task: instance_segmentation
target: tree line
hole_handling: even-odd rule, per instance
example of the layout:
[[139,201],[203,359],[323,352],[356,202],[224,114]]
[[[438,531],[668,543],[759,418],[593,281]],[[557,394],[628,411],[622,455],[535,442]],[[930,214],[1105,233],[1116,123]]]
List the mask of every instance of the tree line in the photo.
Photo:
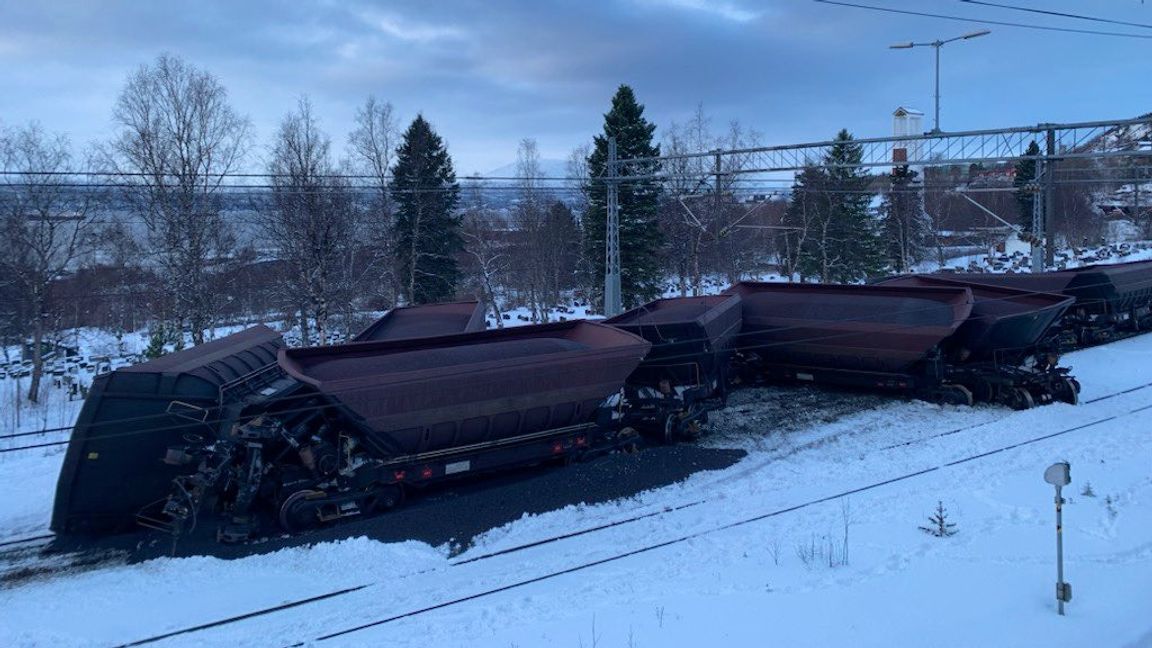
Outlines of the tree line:
[[[609,138],[616,140],[620,175],[634,178],[619,184],[622,290],[626,307],[667,294],[701,294],[708,276],[733,281],[769,266],[790,280],[853,282],[886,270],[906,271],[932,254],[935,225],[926,214],[934,208],[915,171],[898,167],[887,177],[868,174],[851,134],[842,130],[827,155],[796,175],[787,200],[751,200],[739,156],[685,156],[681,154],[757,146],[761,136],[734,121],[717,133],[701,106],[687,122],[669,124],[660,137],[631,87],[622,84],[612,98],[600,133],[570,156],[565,187],[544,182],[537,143],[528,137],[519,144],[511,208],[495,208],[483,182],[459,183],[447,145],[424,114],[417,114],[403,130],[391,104],[370,95],[361,105],[342,149],[324,128],[306,96],[285,114],[260,156],[250,121],[233,107],[219,78],[176,57],[164,54],[130,74],[113,108],[114,136],[80,157],[65,137],[34,125],[0,129],[0,160],[5,171],[0,188],[0,327],[5,345],[30,342],[34,370],[28,398],[38,399],[45,339],[55,330],[85,323],[124,332],[148,327],[151,354],[205,341],[216,326],[245,318],[281,319],[293,326],[302,344],[332,344],[364,323],[364,311],[471,296],[481,299],[499,326],[512,308],[525,307],[532,322],[549,322],[566,295],[575,295],[596,311],[602,299]],[[261,157],[267,185],[238,194],[230,181]],[[1019,213],[1031,218],[1031,205],[1021,193]]]

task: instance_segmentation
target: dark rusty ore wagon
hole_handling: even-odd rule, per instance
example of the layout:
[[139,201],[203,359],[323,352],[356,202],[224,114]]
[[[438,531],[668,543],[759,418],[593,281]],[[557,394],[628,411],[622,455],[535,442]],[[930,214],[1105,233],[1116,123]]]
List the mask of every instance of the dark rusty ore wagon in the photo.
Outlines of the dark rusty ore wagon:
[[976,342],[989,332],[977,324],[966,330],[978,302],[969,288],[961,285],[855,286],[740,282],[728,290],[743,297],[743,327],[737,348],[756,374],[771,379],[807,381],[902,391],[932,400],[968,405],[988,393],[987,385],[1006,383],[1005,390],[992,390],[1014,407],[1026,408],[1038,401],[1047,402],[1066,376],[1067,371],[1046,365],[1019,371],[979,360],[970,353],[949,354],[963,341]]
[[[291,530],[394,506],[408,488],[428,485],[444,479],[613,448],[632,441],[612,400],[649,349],[649,343],[624,331],[592,323],[577,321],[437,337],[282,350],[274,333],[259,328],[224,339],[209,357],[199,347],[132,368],[148,385],[125,385],[119,398],[162,414],[125,435],[119,426],[104,430],[103,446],[96,449],[91,419],[78,422],[61,479],[53,527],[59,531],[126,528],[134,521],[175,532],[209,507],[232,521],[220,532],[226,541],[247,538],[267,516]],[[219,374],[212,363],[251,353],[250,344],[278,349],[278,361],[241,376]],[[77,470],[77,464],[113,460],[99,472]],[[101,410],[103,398],[94,397],[84,407]]]
[[973,392],[977,401],[996,401],[1026,408],[1031,403],[1054,399],[1076,403],[1080,385],[1065,370],[1055,368],[1058,348],[1050,343],[1050,330],[1075,300],[1060,294],[1032,292],[929,275],[909,275],[883,280],[879,285],[922,287],[966,287],[971,291],[974,301],[971,316],[942,347],[952,368],[953,377]]
[[398,307],[391,310],[350,340],[355,342],[368,341],[376,341],[436,336],[485,330],[486,326],[483,305],[477,301],[462,301]]
[[1055,330],[1067,348],[1111,341],[1120,333],[1141,331],[1152,328],[1152,261],[1137,261],[1126,263],[1091,265],[1069,270],[1040,273],[941,273],[933,276],[976,284],[992,285],[1033,292],[1055,293],[1074,298],[1075,302],[1064,314]]
[[604,321],[608,325],[627,331],[644,338],[653,345],[647,357],[627,380],[628,420],[641,429],[652,431],[665,442],[695,435],[707,418],[707,412],[724,405],[727,391],[727,370],[734,341],[741,328],[740,298],[736,294],[659,299]]

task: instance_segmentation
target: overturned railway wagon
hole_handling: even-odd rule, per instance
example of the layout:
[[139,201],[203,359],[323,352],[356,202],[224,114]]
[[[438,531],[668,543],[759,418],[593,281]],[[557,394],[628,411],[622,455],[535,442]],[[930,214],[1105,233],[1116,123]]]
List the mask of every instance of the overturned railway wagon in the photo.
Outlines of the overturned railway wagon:
[[1074,303],[1065,312],[1054,332],[1060,335],[1065,346],[1078,346],[1106,342],[1123,333],[1152,329],[1152,261],[1137,261],[1128,263],[1092,265],[1069,270],[1039,273],[942,273],[932,276],[974,284],[992,285],[1032,292],[1054,293],[1075,299]]
[[370,341],[377,341],[437,336],[486,330],[486,325],[483,307],[479,301],[461,301],[400,307],[394,308],[374,322],[353,338],[353,342]]
[[640,428],[653,431],[667,443],[677,438],[694,436],[710,411],[724,404],[727,390],[727,371],[734,341],[741,328],[740,298],[737,294],[659,299],[606,320],[604,324],[630,332],[650,342],[652,347],[645,359],[627,380],[626,393],[630,406],[628,412],[630,422]]
[[285,346],[278,332],[259,325],[224,338],[96,377],[73,429],[58,482],[51,526],[57,533],[112,532],[136,528],[136,513],[166,499],[176,477],[186,473],[188,469],[162,462],[170,446],[197,440],[209,441],[236,419],[237,408],[256,405],[262,395],[253,392],[261,383],[251,378],[276,364],[277,352]]
[[[978,400],[1001,400],[1020,409],[1053,399],[1053,390],[1062,384],[1067,372],[1052,365],[1047,357],[1026,367],[989,361],[999,343],[1017,350],[1023,356],[1035,356],[1035,327],[1014,327],[1032,316],[1015,319],[990,317],[996,307],[978,300],[967,286],[953,284],[887,285],[864,286],[741,282],[728,290],[743,297],[743,327],[737,346],[743,361],[759,376],[777,380],[808,381],[905,392],[933,400],[969,405]],[[1052,304],[1043,302],[1038,319],[1050,316]],[[973,318],[974,309],[990,316]],[[1016,304],[1024,310],[1036,310],[1026,304]]]
[[[406,489],[468,474],[610,448],[628,441],[615,411],[606,404],[643,358],[649,344],[625,331],[582,321],[436,337],[284,350],[273,332],[257,329],[226,338],[206,357],[199,347],[181,353],[177,362],[137,365],[132,373],[146,377],[148,390],[135,390],[131,384],[116,393],[121,413],[148,403],[164,416],[118,437],[110,426],[106,440],[132,452],[98,472],[75,471],[75,464],[92,453],[92,431],[81,418],[68,453],[81,458],[66,465],[57,502],[54,527],[59,531],[103,530],[125,529],[134,522],[174,532],[211,510],[231,521],[220,531],[223,540],[242,540],[273,519],[289,531],[392,506],[400,501]],[[276,351],[276,361],[237,377],[234,372],[215,382],[189,380],[209,372],[207,358],[231,365],[236,357],[251,354],[250,343]],[[77,494],[100,500],[101,506],[77,507]],[[106,393],[93,398],[84,406],[103,411]]]

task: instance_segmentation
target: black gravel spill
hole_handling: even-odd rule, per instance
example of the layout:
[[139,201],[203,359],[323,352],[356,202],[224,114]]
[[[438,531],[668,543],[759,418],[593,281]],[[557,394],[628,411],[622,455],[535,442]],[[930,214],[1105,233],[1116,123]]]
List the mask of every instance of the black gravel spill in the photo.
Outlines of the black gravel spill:
[[362,536],[386,542],[413,540],[439,545],[449,542],[466,547],[475,536],[529,514],[541,513],[581,503],[594,504],[628,497],[683,480],[696,472],[723,469],[736,463],[747,454],[742,450],[707,448],[691,443],[672,446],[653,446],[634,454],[612,454],[585,463],[566,466],[540,466],[438,487],[414,495],[398,510],[338,524],[293,537],[278,537],[236,545],[222,545],[215,540],[215,525],[205,523],[173,546],[172,540],[160,534],[142,533],[85,541],[84,550],[129,550],[131,562],[164,556],[210,555],[230,559],[271,552],[279,549]]

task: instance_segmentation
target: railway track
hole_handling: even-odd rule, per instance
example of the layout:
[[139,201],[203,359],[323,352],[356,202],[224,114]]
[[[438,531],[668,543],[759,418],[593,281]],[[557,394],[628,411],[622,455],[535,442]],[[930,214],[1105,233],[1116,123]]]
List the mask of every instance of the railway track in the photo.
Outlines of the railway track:
[[[1101,417],[1073,426],[886,479],[772,510],[731,522],[618,553],[603,559],[580,564],[431,605],[409,610],[312,638],[306,641],[321,642],[505,592],[690,541],[699,538],[809,508],[817,505],[941,471],[956,466],[1096,426],[1103,423],[1151,409],[1151,403],[1117,414]],[[609,523],[551,537],[449,563],[447,567],[410,573],[399,577],[403,579],[423,574],[441,572],[554,543],[656,518],[709,503],[711,499],[705,498],[617,520]],[[382,585],[382,582],[371,582],[294,600],[242,614],[139,639],[118,645],[122,647],[146,645],[172,638],[217,628],[348,595]],[[954,429],[898,444],[877,448],[874,452],[881,452],[956,434],[1002,421],[1011,413],[994,420]],[[1138,386],[1084,401],[1084,406],[1152,388],[1150,382]],[[741,475],[749,474],[780,457],[774,456],[737,473]],[[789,454],[801,450],[802,446],[791,450]],[[307,642],[291,644],[298,647]]]
[[46,544],[56,536],[50,532],[41,534],[17,539],[9,539],[0,541],[0,550],[6,551],[11,547],[16,547],[27,544]]

